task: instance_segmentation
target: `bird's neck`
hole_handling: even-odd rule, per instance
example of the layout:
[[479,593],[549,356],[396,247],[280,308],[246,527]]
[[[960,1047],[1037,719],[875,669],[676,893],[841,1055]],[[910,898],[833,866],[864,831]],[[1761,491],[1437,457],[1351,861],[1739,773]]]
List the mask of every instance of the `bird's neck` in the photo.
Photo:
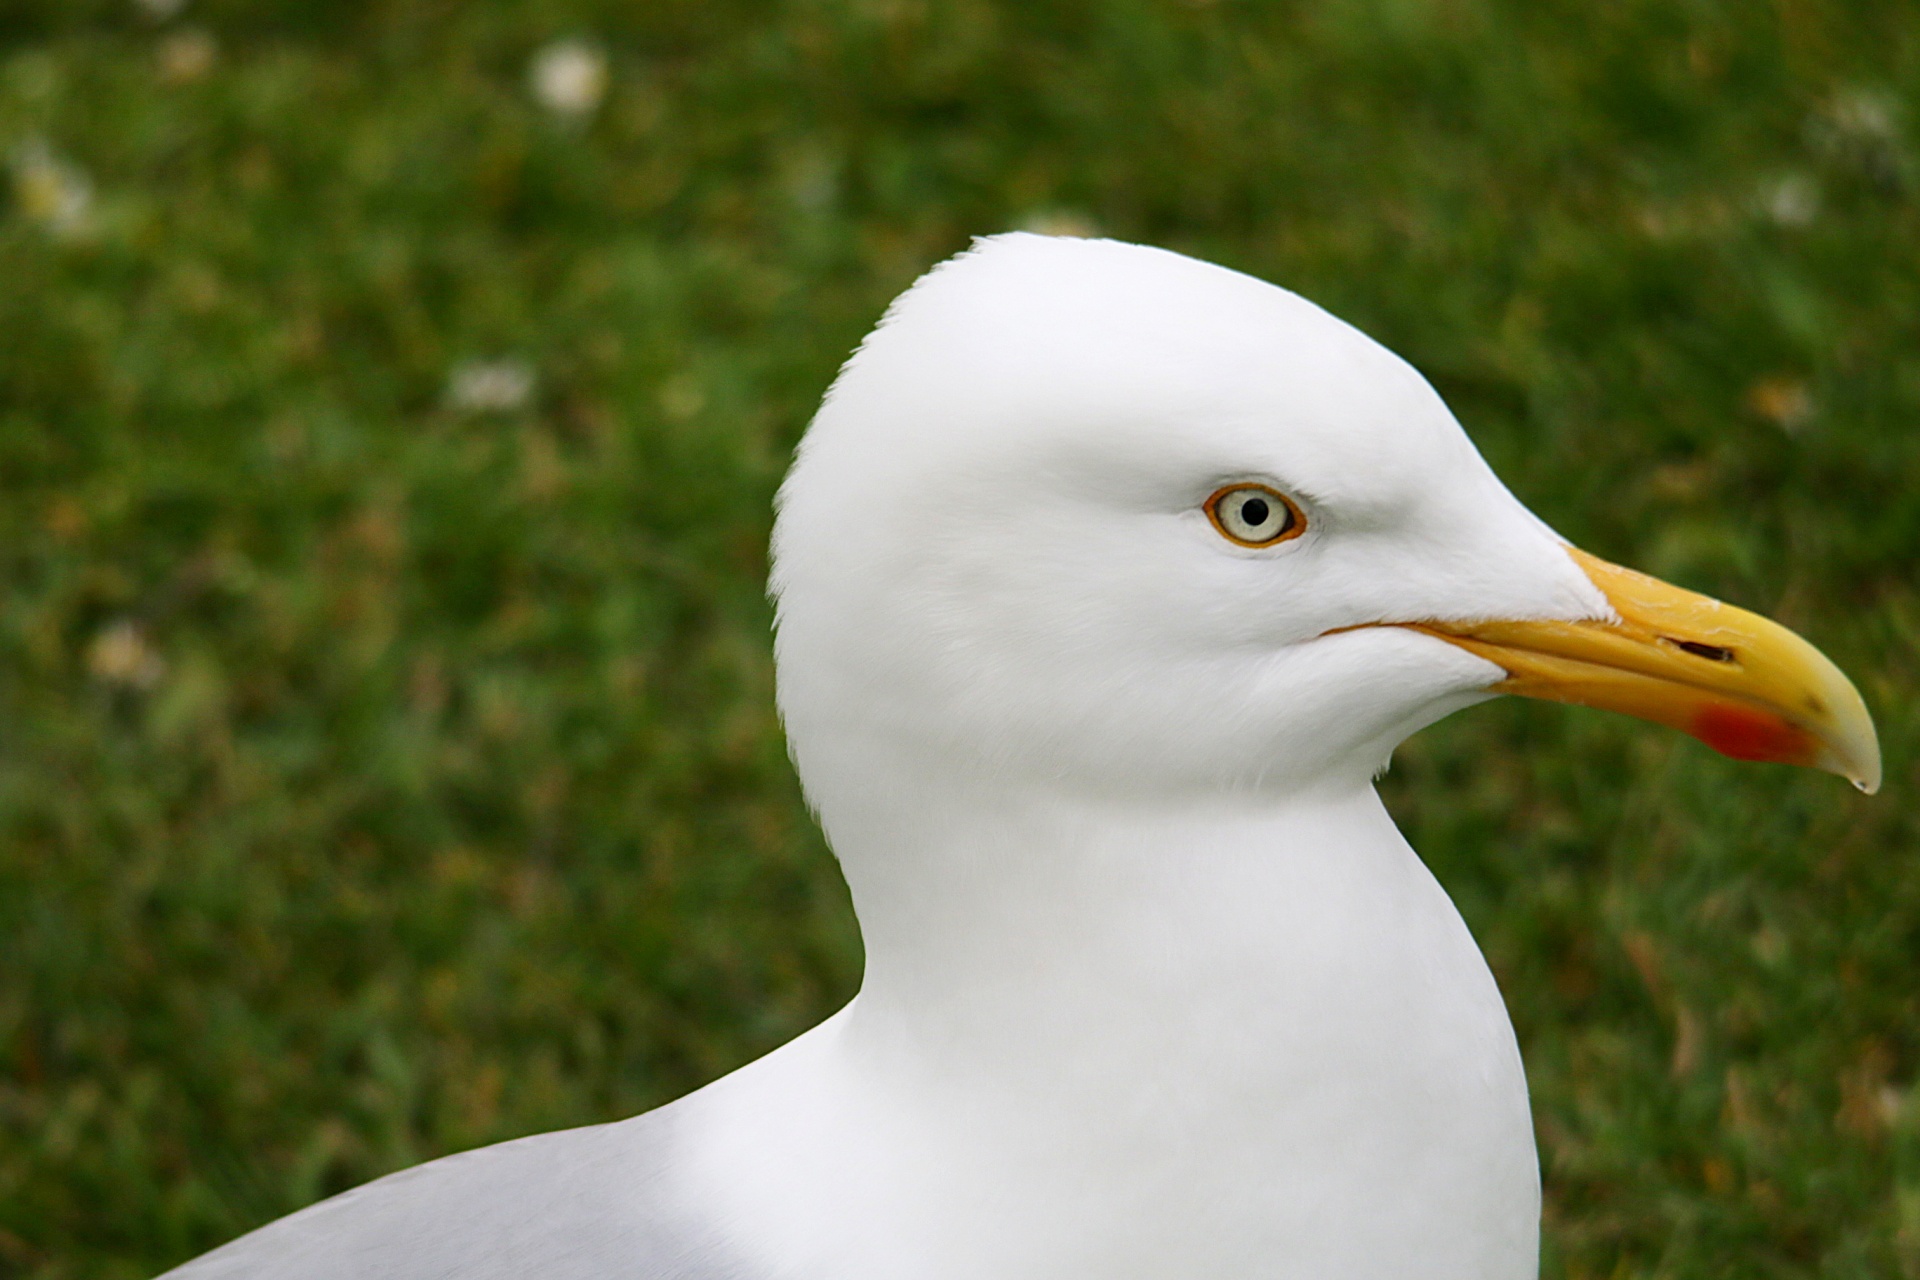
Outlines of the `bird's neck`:
[[1267,1275],[1278,1257],[1304,1275],[1408,1275],[1499,1280],[1531,1274],[1537,1194],[1524,1082],[1499,992],[1457,914],[1366,787],[1270,803],[1215,797],[1178,804],[918,793],[912,806],[864,802],[858,827],[826,817],[864,925],[869,968],[861,996],[830,1023],[714,1087],[731,1108],[704,1134],[704,1189],[766,1228],[771,1256],[818,1259],[808,1275],[1049,1278],[1064,1275]]
[[1287,797],[1196,796],[1172,803],[999,793],[991,803],[963,794],[919,795],[914,806],[867,806],[862,828],[833,827],[867,940],[867,975],[848,1030],[861,1045],[907,1069],[958,1071],[971,1080],[1054,1087],[1034,1078],[1029,1064],[1127,1060],[1143,1071],[1185,1072],[1191,1054],[1229,1071],[1236,1052],[1249,1056],[1248,1069],[1275,1070],[1308,1049],[1297,1040],[1318,1016],[1400,998],[1400,985],[1379,968],[1399,964],[1412,937],[1480,963],[1451,904],[1401,837],[1369,784]]

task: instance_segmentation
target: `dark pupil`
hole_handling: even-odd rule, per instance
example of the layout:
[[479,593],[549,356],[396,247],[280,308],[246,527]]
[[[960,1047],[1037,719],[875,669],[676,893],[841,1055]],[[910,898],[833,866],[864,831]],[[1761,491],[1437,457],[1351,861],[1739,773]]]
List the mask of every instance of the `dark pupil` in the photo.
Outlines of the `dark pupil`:
[[1268,520],[1270,513],[1270,506],[1265,500],[1255,497],[1245,501],[1239,511],[1243,520],[1249,527],[1257,527],[1262,525]]

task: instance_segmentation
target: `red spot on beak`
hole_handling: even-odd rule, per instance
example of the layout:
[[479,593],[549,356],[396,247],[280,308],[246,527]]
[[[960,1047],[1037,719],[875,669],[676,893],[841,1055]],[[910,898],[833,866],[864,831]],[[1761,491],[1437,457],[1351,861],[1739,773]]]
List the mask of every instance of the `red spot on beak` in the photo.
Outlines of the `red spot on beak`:
[[1714,703],[1702,708],[1694,717],[1690,730],[1693,735],[1726,756],[1747,761],[1805,763],[1813,757],[1815,741],[1810,733],[1775,714],[1755,708],[1727,703]]

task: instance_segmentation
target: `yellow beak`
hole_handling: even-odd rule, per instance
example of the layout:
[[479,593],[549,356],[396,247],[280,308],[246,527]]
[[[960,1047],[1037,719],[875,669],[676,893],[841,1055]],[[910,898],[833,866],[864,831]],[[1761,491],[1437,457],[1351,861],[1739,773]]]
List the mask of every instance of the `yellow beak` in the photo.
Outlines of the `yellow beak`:
[[1881,785],[1881,760],[1873,723],[1857,689],[1831,661],[1797,634],[1767,619],[1569,548],[1569,553],[1619,614],[1619,622],[1535,620],[1404,624],[1457,645],[1507,670],[1496,691],[1614,710],[1678,728],[1732,758],[1809,765],[1844,776],[1869,795]]

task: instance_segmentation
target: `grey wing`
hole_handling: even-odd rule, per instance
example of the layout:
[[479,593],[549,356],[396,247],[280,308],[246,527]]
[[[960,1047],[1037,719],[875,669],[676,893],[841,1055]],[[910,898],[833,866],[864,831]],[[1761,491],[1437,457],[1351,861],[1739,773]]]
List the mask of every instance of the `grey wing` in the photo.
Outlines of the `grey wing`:
[[168,1272],[161,1280],[565,1280],[762,1280],[731,1261],[722,1231],[677,1197],[675,1108],[669,1107],[627,1121],[530,1137],[455,1155],[393,1174],[283,1218]]

